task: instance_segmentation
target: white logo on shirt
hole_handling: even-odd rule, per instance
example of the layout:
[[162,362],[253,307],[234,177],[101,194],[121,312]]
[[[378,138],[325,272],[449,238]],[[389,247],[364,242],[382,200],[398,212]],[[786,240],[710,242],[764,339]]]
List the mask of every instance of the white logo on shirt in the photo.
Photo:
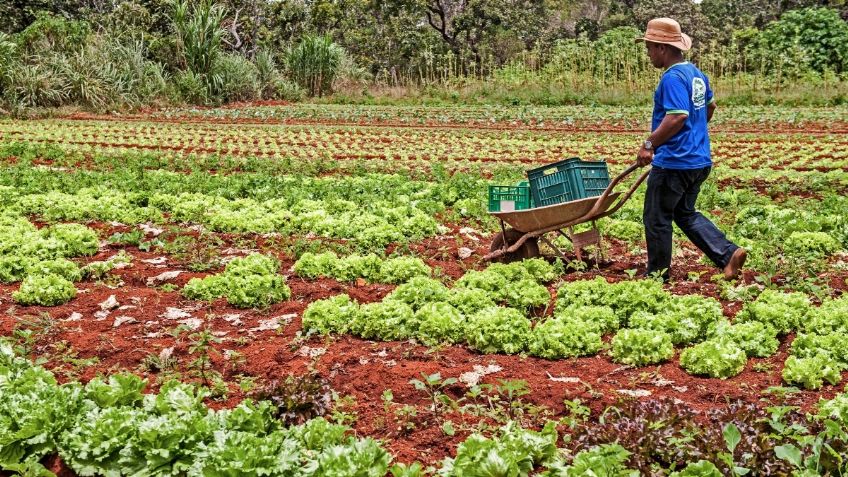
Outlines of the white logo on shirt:
[[692,82],[692,101],[695,109],[699,109],[705,106],[706,100],[706,85],[703,79],[695,77]]

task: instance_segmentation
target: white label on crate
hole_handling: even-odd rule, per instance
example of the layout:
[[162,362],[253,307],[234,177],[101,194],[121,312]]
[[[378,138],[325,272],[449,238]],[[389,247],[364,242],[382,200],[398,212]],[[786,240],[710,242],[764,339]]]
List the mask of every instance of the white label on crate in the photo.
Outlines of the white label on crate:
[[506,200],[502,200],[501,202],[500,200],[500,211],[503,212],[511,212],[516,210],[515,207],[515,201]]

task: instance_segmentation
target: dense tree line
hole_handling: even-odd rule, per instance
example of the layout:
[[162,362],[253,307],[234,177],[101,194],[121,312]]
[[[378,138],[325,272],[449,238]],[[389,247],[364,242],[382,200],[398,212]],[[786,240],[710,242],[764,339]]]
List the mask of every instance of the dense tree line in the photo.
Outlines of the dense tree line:
[[296,99],[304,95],[323,95],[342,80],[352,85],[427,85],[454,78],[481,78],[527,72],[562,82],[576,73],[600,82],[630,80],[652,70],[633,40],[652,16],[674,16],[695,41],[692,57],[719,75],[743,73],[774,75],[779,79],[810,74],[843,76],[848,69],[848,3],[844,0],[712,0],[672,2],[665,0],[7,0],[0,5],[0,103],[16,106],[53,106],[71,103],[101,108],[117,104],[142,105],[157,101],[203,103],[276,98]]

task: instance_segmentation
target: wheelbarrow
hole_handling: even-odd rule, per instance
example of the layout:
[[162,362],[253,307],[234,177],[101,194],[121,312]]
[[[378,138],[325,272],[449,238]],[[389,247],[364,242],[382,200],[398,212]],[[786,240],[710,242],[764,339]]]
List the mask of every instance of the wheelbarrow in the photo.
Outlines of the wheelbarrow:
[[[489,253],[483,259],[509,262],[539,256],[539,240],[564,257],[566,256],[545,235],[554,232],[564,237],[572,243],[578,260],[582,261],[582,249],[589,245],[597,245],[600,252],[601,236],[596,225],[596,220],[610,215],[619,210],[648,176],[650,168],[643,172],[624,194],[614,191],[615,187],[634,171],[640,167],[634,163],[614,179],[600,196],[587,198],[530,209],[502,212],[489,212],[499,219],[501,230],[493,239]],[[574,233],[574,226],[591,221],[592,227],[589,231]]]

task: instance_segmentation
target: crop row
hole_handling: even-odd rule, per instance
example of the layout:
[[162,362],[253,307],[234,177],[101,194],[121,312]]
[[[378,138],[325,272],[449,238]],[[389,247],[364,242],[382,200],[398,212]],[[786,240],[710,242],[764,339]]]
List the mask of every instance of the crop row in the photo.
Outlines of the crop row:
[[[555,161],[564,157],[604,158],[613,163],[632,162],[634,144],[638,144],[641,134],[571,133],[567,135],[524,131],[475,131],[451,129],[412,129],[369,127],[228,125],[222,126],[158,123],[128,123],[52,120],[26,123],[0,122],[0,135],[5,143],[26,142],[59,145],[71,151],[112,154],[129,151],[160,151],[200,155],[226,155],[299,160],[382,160],[405,166],[418,161],[488,163],[529,165]],[[737,169],[848,170],[845,136],[833,135],[814,137],[797,134],[773,136],[715,133],[713,137],[713,153],[717,163]]]
[[[59,384],[51,372],[19,355],[5,340],[0,345],[0,440],[3,444],[0,467],[24,475],[52,475],[39,460],[55,453],[78,475],[215,475],[317,477],[342,476],[382,477],[388,472],[393,457],[375,439],[351,437],[349,428],[317,417],[297,423],[287,400],[246,400],[231,409],[212,411],[203,402],[206,389],[169,380],[155,393],[145,393],[147,382],[129,373],[94,378],[84,386],[75,381]],[[746,408],[715,429],[695,424],[694,416],[671,407],[615,409],[597,426],[578,414],[569,424],[580,448],[572,453],[558,445],[569,442],[570,435],[558,431],[557,421],[550,421],[539,431],[524,429],[514,421],[487,433],[472,433],[457,446],[455,458],[447,458],[429,472],[448,477],[473,477],[526,475],[543,467],[545,477],[568,477],[584,475],[640,475],[630,465],[678,468],[668,476],[720,476],[728,466],[741,473],[758,464],[797,471],[795,475],[815,475],[845,471],[844,463],[838,457],[848,438],[845,431],[848,394],[839,394],[829,401],[822,400],[809,422],[797,421],[790,436],[778,431],[759,437],[759,421],[786,429],[792,408],[771,416],[770,420]],[[631,437],[618,434],[615,443],[591,444],[637,417],[646,428],[642,438],[656,437],[634,449]],[[421,464],[392,465],[391,475],[413,477],[425,475]],[[428,380],[431,385],[449,385],[454,381],[437,377]],[[724,446],[712,443],[717,431],[723,438]],[[760,447],[752,447],[747,439],[757,436]],[[733,457],[737,446],[743,457]],[[312,414],[325,411],[310,407]],[[574,411],[583,411],[578,401]],[[665,422],[652,419],[675,418]]]
[[[171,109],[153,113],[150,117],[166,119],[190,118],[207,120],[302,121],[326,121],[348,123],[439,124],[461,124],[479,126],[501,126],[547,128],[592,127],[609,127],[638,129],[644,126],[648,110],[643,107],[575,106],[548,107],[542,106],[509,107],[493,106],[366,106],[315,104],[299,104],[282,106],[248,106],[235,109],[224,108],[210,109]],[[819,108],[776,107],[772,106],[722,107],[715,119],[715,125],[719,126],[763,129],[782,128],[802,129],[813,124],[824,129],[840,126],[847,115],[845,107]]]
[[438,281],[420,276],[395,289],[382,302],[359,305],[345,294],[312,303],[303,315],[304,330],[319,333],[351,333],[366,339],[394,340],[415,339],[426,344],[464,343],[481,352],[514,354],[524,352],[544,358],[557,359],[594,355],[606,347],[601,336],[612,333],[610,352],[613,360],[622,364],[644,366],[658,364],[673,358],[675,345],[692,345],[680,354],[681,367],[693,374],[725,379],[741,373],[749,356],[768,357],[778,351],[778,338],[800,330],[782,375],[787,383],[818,390],[824,383],[839,384],[842,370],[848,368],[848,298],[827,301],[819,308],[812,307],[804,293],[783,293],[767,290],[743,306],[731,325],[717,300],[696,296],[671,296],[655,281],[626,281],[610,285],[606,280],[568,282],[559,288],[553,317],[534,323],[526,317],[528,309],[547,306],[552,296],[542,284],[558,276],[554,268],[545,262],[536,259],[509,265],[495,264],[483,271],[469,271],[449,289]]
[[[160,159],[155,156],[104,157],[103,167],[59,169],[30,165],[20,157],[16,166],[0,169],[0,203],[8,214],[30,214],[47,221],[114,221],[130,224],[152,221],[202,225],[213,231],[294,235],[312,234],[351,242],[374,252],[393,242],[416,240],[446,232],[443,226],[472,219],[492,231],[496,227],[485,211],[486,181],[473,174],[443,174],[435,170],[431,175],[371,174],[315,178],[281,174],[279,170],[221,175],[201,171],[184,173],[145,169],[146,164],[156,165]],[[732,238],[750,249],[750,266],[773,275],[808,269],[823,270],[834,256],[848,249],[848,221],[844,212],[848,199],[834,190],[834,183],[848,185],[839,173],[797,172],[795,180],[788,178],[775,185],[790,188],[803,186],[820,194],[817,208],[810,208],[807,198],[792,198],[776,202],[754,190],[718,187],[714,181],[704,185],[699,206],[715,216]],[[603,231],[608,235],[636,244],[642,241],[641,208],[638,194],[611,219],[600,223]],[[769,173],[737,172],[737,180],[769,180]],[[262,168],[261,161],[237,162],[226,167]],[[509,173],[498,181],[518,181],[518,173]]]

